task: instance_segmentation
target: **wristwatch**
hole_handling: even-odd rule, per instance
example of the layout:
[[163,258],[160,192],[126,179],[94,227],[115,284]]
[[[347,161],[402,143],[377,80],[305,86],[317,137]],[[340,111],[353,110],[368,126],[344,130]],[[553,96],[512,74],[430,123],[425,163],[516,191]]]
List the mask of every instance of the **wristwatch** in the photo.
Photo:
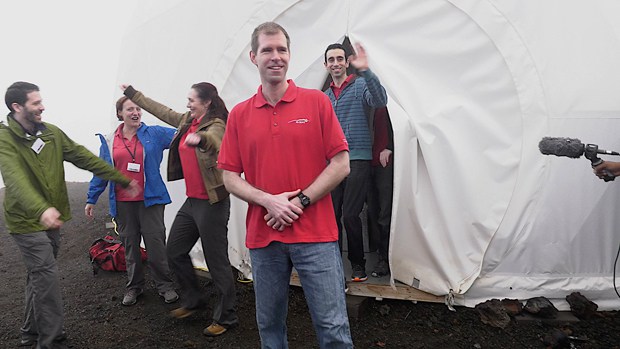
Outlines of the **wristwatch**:
[[308,207],[311,203],[311,201],[309,197],[307,196],[302,192],[300,192],[297,196],[300,200],[300,201],[304,208]]

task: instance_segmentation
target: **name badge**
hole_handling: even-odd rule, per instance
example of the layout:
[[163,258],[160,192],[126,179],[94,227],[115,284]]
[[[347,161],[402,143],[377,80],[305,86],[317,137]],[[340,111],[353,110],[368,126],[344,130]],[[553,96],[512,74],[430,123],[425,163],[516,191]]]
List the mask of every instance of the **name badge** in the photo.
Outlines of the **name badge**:
[[140,172],[140,164],[136,163],[128,163],[127,167],[127,171],[132,172]]
[[39,154],[45,145],[45,142],[43,141],[39,138],[37,138],[33,144],[31,148],[36,154]]

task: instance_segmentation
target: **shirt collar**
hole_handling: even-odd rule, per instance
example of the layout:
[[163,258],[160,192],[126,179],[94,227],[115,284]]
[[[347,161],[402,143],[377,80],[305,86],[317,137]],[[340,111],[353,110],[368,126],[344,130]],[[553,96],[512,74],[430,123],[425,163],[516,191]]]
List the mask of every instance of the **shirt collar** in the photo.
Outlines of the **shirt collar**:
[[347,77],[341,86],[339,87],[336,86],[333,80],[332,81],[330,84],[330,87],[333,88],[338,88],[342,89],[351,82],[351,81],[355,76],[355,74],[351,74],[347,76]]
[[[285,93],[278,103],[281,102],[285,102],[289,103],[295,100],[297,93],[297,87],[291,78],[287,80],[288,85],[287,89]],[[258,108],[262,107],[268,103],[264,97],[262,91],[262,84],[258,89],[254,105],[257,109]]]
[[122,137],[122,131],[124,124],[120,124],[117,128],[115,132],[115,137]]
[[196,126],[199,125],[206,116],[206,114],[201,117],[199,118],[193,118],[191,124],[192,126]]
[[[121,123],[117,128],[114,134],[115,134],[115,137],[124,137],[122,133],[123,127],[124,127],[124,123]],[[141,124],[138,129],[139,130],[145,124],[141,122]],[[136,132],[136,138],[138,133],[139,132]]]

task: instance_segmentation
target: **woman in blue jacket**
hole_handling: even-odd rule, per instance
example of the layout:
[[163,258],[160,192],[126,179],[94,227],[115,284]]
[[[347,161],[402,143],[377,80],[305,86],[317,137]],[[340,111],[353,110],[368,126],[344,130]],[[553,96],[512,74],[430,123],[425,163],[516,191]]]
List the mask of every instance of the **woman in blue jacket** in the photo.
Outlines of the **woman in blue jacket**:
[[[109,181],[109,200],[110,214],[118,224],[120,238],[125,248],[128,281],[127,288],[122,304],[128,306],[136,304],[138,298],[143,292],[145,284],[143,267],[141,259],[140,244],[143,237],[148,255],[149,264],[158,292],[167,304],[174,302],[179,298],[172,281],[166,255],[165,241],[164,208],[171,200],[160,173],[160,166],[164,150],[168,148],[176,130],[172,128],[157,126],[148,126],[141,122],[141,108],[124,95],[116,103],[117,118],[122,122],[114,132],[106,137],[98,133],[102,143],[99,156],[110,163],[123,174],[139,182],[142,192],[138,196],[130,197],[125,189]],[[100,196],[108,185],[108,181],[95,176],[90,182],[85,213],[89,217],[93,217],[94,206]]]

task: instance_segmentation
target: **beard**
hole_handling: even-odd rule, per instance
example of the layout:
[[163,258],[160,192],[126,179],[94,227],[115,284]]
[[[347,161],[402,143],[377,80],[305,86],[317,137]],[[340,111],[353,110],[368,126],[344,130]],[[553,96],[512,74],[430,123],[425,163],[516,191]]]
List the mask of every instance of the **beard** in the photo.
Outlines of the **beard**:
[[26,109],[24,112],[24,119],[28,122],[33,124],[34,125],[38,125],[42,123],[42,121],[39,113],[38,116],[36,112],[32,110]]

